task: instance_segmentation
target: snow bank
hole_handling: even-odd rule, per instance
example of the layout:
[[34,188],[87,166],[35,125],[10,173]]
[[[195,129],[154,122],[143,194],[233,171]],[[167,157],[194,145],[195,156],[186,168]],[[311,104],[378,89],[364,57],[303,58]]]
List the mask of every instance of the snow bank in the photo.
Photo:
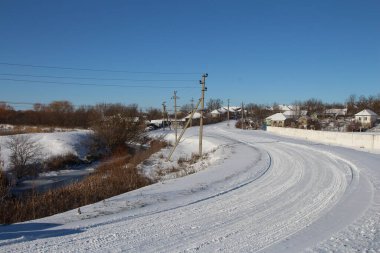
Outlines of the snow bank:
[[[221,142],[216,139],[206,138],[203,139],[202,152],[204,156],[202,160],[192,159],[199,154],[199,139],[198,134],[199,128],[190,128],[185,133],[169,161],[166,160],[173,147],[172,146],[168,147],[153,155],[146,161],[139,168],[146,176],[155,181],[158,180],[160,181],[179,177],[197,172],[204,169],[211,164],[221,159],[222,159],[221,155],[216,151]],[[150,136],[154,138],[161,138],[168,142],[174,146],[175,140],[175,135],[173,130],[158,130],[150,132]]]

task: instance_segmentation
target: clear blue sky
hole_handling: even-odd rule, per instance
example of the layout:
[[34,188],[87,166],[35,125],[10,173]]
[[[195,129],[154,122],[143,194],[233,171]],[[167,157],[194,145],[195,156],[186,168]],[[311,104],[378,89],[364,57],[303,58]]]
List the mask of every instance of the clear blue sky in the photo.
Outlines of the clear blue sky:
[[[198,99],[200,94],[199,81],[201,73],[208,72],[206,100],[212,98],[231,99],[232,104],[247,102],[270,104],[274,102],[285,103],[316,97],[326,102],[343,102],[351,94],[376,95],[380,93],[380,1],[324,0],[262,0],[230,1],[218,0],[188,1],[182,0],[69,1],[25,1],[1,0],[0,5],[0,63],[6,63],[92,69],[122,70],[127,72],[82,71],[71,69],[41,68],[0,64],[0,101],[27,102],[40,102],[47,103],[53,100],[68,100],[76,104],[94,104],[100,102],[138,103],[142,107],[160,107],[163,100],[172,105],[171,97],[174,90],[178,90],[179,104],[189,103],[190,98]],[[113,85],[141,85],[177,88],[107,87]],[[92,86],[50,83],[45,82],[97,84]],[[131,72],[156,72],[173,74],[145,73],[135,73]],[[124,79],[120,80],[102,80],[98,79]],[[59,78],[35,76],[54,76]],[[179,88],[183,86],[198,88]]]

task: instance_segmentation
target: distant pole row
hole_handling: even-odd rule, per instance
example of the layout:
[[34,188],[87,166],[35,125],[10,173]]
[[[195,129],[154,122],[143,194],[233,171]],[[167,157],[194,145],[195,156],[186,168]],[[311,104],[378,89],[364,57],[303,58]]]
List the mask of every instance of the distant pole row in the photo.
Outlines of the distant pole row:
[[[191,125],[193,117],[195,113],[199,106],[200,105],[201,106],[200,113],[200,118],[199,139],[199,156],[201,160],[202,158],[202,151],[203,145],[202,147],[203,135],[203,120],[204,110],[205,92],[207,91],[206,82],[206,78],[208,77],[208,73],[202,75],[202,79],[200,80],[201,88],[201,97],[198,102],[195,108],[194,109],[193,102],[194,102],[193,97],[191,101],[192,111],[189,118],[184,127],[179,137],[177,137],[177,102],[176,100],[180,97],[177,97],[177,91],[174,91],[174,96],[172,97],[174,100],[174,105],[175,123],[174,127],[175,131],[175,143],[167,159],[167,161],[169,161],[171,157],[179,143],[188,126]],[[163,102],[163,112],[165,115],[166,109],[165,102]]]

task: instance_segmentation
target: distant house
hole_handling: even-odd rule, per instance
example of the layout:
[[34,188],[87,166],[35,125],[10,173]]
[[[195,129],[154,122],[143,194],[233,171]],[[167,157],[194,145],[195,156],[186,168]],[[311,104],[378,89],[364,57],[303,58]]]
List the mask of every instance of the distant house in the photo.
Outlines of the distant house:
[[227,107],[225,106],[218,109],[214,110],[211,112],[211,116],[215,118],[220,117],[227,114],[229,110],[230,114],[230,118],[236,118],[239,113],[240,115],[241,111],[241,107],[233,106]]
[[328,116],[332,116],[336,118],[336,117],[341,116],[346,116],[347,114],[347,108],[341,109],[335,108],[331,108],[333,109],[326,109],[325,111],[325,115]]
[[217,118],[220,117],[226,113],[226,112],[224,109],[223,111],[221,110],[222,108],[220,109],[216,109],[212,111],[211,110],[211,115],[213,118]]
[[275,114],[270,116],[265,119],[267,125],[269,126],[284,127],[290,125],[290,122],[292,117],[284,115],[283,113],[277,113]]
[[[201,113],[199,112],[195,112],[193,116],[191,121],[191,125],[199,125],[201,116]],[[186,124],[186,123],[190,118],[191,114],[190,112],[187,116],[180,120],[184,123],[182,124]],[[203,115],[203,119],[207,118],[205,116],[205,115]]]
[[170,124],[171,123],[166,120],[168,119],[158,119],[154,120],[151,120],[146,122],[146,125],[149,126],[154,126],[158,128],[165,127],[165,126],[169,126]]
[[378,116],[376,113],[369,109],[365,109],[355,115],[355,121],[361,124],[361,126],[367,128],[371,128],[375,122],[377,120]]
[[306,110],[287,110],[289,111],[284,111],[283,113],[286,117],[291,118],[297,118],[301,117],[306,116],[308,111]]
[[[195,112],[192,118],[193,119],[200,119],[201,117],[201,113],[197,112]],[[186,120],[190,118],[191,114],[191,113],[185,117]],[[205,116],[202,117],[205,118]]]

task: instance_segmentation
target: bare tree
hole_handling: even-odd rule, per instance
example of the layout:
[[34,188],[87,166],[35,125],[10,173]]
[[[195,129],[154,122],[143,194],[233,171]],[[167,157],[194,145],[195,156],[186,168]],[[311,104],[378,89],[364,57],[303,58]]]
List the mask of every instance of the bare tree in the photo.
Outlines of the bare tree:
[[221,108],[223,105],[223,101],[220,99],[214,99],[210,98],[207,103],[207,108],[208,110],[213,111],[213,110]]
[[348,112],[347,113],[348,115],[352,115],[358,112],[357,110],[356,103],[357,99],[355,94],[351,94],[353,95],[350,95],[346,101],[347,108]]
[[147,108],[146,116],[147,114],[147,119],[149,120],[153,120],[162,118],[162,111],[156,108],[152,108],[152,107],[148,109]]
[[318,99],[314,98],[310,98],[312,99],[309,99],[304,102],[304,106],[307,110],[309,115],[316,113],[319,115],[323,115],[325,111],[325,107],[322,101]]
[[12,170],[17,178],[20,178],[24,176],[30,175],[32,176],[38,173],[36,166],[40,161],[42,156],[41,151],[41,147],[27,135],[15,135],[10,137],[10,139],[6,143],[6,147],[11,150],[10,161],[10,165]]
[[181,106],[180,111],[184,113],[185,114],[186,114],[190,113],[193,109],[193,105],[189,104],[185,104]]
[[273,112],[274,113],[282,112],[281,111],[279,105],[277,102],[274,102],[272,106]]
[[124,145],[131,142],[138,141],[144,131],[145,127],[143,121],[140,119],[140,115],[138,111],[137,105],[124,106],[119,104],[114,105],[107,105],[102,107],[101,109],[104,116],[93,124],[92,128],[94,131],[96,140],[102,144],[106,147],[109,152],[121,145]]

